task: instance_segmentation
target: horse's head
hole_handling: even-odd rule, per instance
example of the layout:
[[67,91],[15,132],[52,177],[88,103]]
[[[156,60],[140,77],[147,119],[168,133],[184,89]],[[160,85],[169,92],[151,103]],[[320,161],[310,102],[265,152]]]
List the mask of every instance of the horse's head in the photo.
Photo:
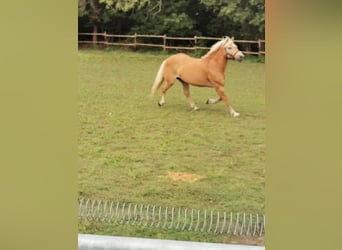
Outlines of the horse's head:
[[229,59],[234,59],[240,62],[244,59],[245,56],[244,55],[238,48],[236,44],[234,42],[234,38],[232,38],[226,37],[225,40],[224,44],[224,48],[226,53],[226,58]]

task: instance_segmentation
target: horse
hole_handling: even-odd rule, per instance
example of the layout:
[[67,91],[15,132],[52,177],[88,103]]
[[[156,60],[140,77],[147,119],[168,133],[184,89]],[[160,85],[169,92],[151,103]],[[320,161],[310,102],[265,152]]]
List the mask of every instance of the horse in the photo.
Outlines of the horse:
[[245,57],[234,42],[234,38],[226,37],[215,43],[205,55],[200,58],[194,58],[182,53],[175,54],[169,57],[162,62],[155,78],[151,91],[151,96],[155,96],[156,92],[161,86],[164,81],[166,82],[162,88],[162,94],[158,105],[161,106],[165,104],[165,96],[168,89],[173,86],[176,79],[180,81],[183,86],[184,94],[193,110],[199,110],[198,106],[195,103],[190,95],[189,85],[200,87],[210,87],[215,89],[218,96],[217,98],[209,98],[206,103],[209,104],[215,104],[221,101],[225,103],[231,116],[236,117],[240,115],[239,113],[235,111],[231,105],[225,92],[224,85],[225,77],[224,72],[229,58],[241,62]]

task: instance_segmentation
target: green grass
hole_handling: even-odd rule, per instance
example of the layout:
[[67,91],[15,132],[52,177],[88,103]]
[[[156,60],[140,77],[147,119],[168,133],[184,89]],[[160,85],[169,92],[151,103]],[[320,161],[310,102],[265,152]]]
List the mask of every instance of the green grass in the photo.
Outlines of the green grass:
[[[167,92],[165,105],[160,108],[156,105],[160,95],[153,99],[149,97],[151,87],[160,64],[168,55],[117,51],[80,50],[79,55],[79,119],[80,123],[78,184],[80,197],[95,199],[101,199],[166,206],[202,209],[216,209],[228,211],[255,213],[264,213],[265,165],[265,110],[264,75],[265,65],[261,63],[229,61],[226,70],[226,90],[235,110],[242,115],[237,118],[231,118],[224,104],[205,105],[207,98],[216,96],[214,89],[190,87],[191,94],[201,111],[192,111],[183,94],[181,84],[177,83]],[[208,235],[204,236],[193,233],[169,232],[161,230],[82,222],[79,227],[81,233],[91,233],[191,240],[203,240],[213,242],[225,242],[233,240],[224,236]],[[174,172],[185,172],[200,175],[204,178],[191,183],[171,180],[167,175]]]

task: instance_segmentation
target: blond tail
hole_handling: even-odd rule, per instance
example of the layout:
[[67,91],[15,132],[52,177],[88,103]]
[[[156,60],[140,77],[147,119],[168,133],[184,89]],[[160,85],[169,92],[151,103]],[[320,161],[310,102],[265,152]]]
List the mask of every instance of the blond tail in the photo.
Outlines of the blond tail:
[[158,71],[153,85],[151,91],[151,95],[152,97],[155,96],[156,93],[162,83],[164,78],[163,75],[164,68],[165,62],[165,60],[164,60],[161,65]]

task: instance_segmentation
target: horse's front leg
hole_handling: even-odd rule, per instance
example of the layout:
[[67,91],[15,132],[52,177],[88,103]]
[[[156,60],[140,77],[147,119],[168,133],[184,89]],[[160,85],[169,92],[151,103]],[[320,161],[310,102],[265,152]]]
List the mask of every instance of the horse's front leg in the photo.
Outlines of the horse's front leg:
[[215,104],[221,101],[222,99],[219,97],[215,98],[209,98],[206,103],[207,104]]
[[236,117],[240,115],[239,113],[235,111],[231,105],[229,100],[225,93],[224,88],[224,86],[220,84],[214,84],[214,87],[220,99],[225,103],[228,108],[228,110],[230,114],[232,117]]

